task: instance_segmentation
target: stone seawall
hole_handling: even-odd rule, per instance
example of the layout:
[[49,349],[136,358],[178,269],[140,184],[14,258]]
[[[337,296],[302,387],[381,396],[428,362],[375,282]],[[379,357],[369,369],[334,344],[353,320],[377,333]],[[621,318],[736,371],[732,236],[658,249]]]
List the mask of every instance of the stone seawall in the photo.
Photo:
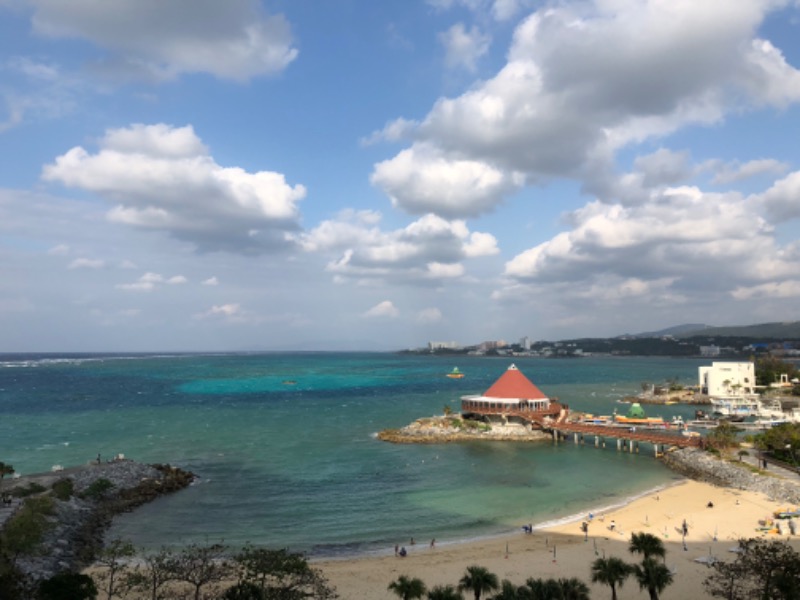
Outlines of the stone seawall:
[[[13,493],[15,488],[24,489],[34,484],[45,489],[33,495],[52,497],[54,505],[54,514],[48,517],[49,525],[37,551],[17,557],[15,561],[16,567],[21,573],[35,580],[47,578],[62,570],[76,571],[90,564],[103,545],[103,538],[115,515],[130,511],[161,496],[187,487],[196,478],[193,474],[168,465],[147,465],[128,460],[117,460],[107,463],[93,463],[83,467],[71,468],[63,472],[29,476],[5,483],[2,491]],[[66,480],[72,483],[72,493],[68,499],[58,499],[52,490],[52,486]]]
[[768,473],[756,473],[748,469],[747,465],[728,461],[698,449],[683,449],[665,453],[663,459],[665,464],[673,470],[689,478],[719,486],[758,492],[762,493],[773,499],[795,505],[800,504],[800,484]]

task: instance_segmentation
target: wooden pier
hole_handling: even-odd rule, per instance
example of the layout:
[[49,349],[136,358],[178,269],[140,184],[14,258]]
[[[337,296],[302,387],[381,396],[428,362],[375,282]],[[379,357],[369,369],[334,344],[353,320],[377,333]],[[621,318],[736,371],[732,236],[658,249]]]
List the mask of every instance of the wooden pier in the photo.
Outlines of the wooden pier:
[[586,444],[587,440],[596,447],[606,447],[606,440],[614,440],[619,451],[639,452],[639,443],[651,444],[657,457],[668,448],[673,447],[685,448],[690,447],[701,447],[701,436],[685,436],[678,428],[662,429],[642,428],[638,426],[619,426],[581,423],[566,421],[566,410],[559,417],[554,419],[551,413],[546,414],[529,411],[508,411],[501,414],[491,411],[471,411],[506,419],[511,417],[519,419],[531,425],[552,433],[554,441],[572,438],[575,443]]

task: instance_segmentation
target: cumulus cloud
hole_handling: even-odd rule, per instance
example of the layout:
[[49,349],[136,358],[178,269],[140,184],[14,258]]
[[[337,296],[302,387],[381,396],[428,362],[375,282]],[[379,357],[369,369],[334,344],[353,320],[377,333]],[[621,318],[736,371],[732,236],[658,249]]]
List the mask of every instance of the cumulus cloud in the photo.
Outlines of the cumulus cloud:
[[420,144],[403,151],[393,158],[377,164],[371,177],[372,183],[385,191],[390,197],[393,205],[411,214],[433,213],[448,218],[474,217],[493,209],[504,196],[521,187],[525,179],[518,173],[507,173],[486,162],[450,157],[428,144]]
[[217,277],[213,276],[203,281],[202,280],[202,285],[209,286],[215,286],[219,285],[219,281]]
[[266,171],[251,173],[237,167],[224,167],[216,163],[191,126],[177,127],[163,124],[149,125],[135,124],[128,128],[109,130],[99,142],[100,150],[93,155],[82,147],[73,148],[43,168],[43,179],[92,192],[115,205],[107,215],[111,221],[142,229],[163,231],[178,239],[192,243],[201,251],[225,251],[254,254],[284,247],[290,244],[290,233],[299,229],[297,204],[307,193],[302,185],[289,186],[282,174]]
[[385,300],[374,306],[365,312],[363,316],[369,318],[395,318],[399,316],[400,312],[391,301]]
[[88,41],[108,53],[106,64],[117,73],[123,70],[149,79],[170,79],[185,73],[208,73],[219,78],[242,81],[258,76],[282,71],[296,58],[298,51],[293,46],[290,25],[282,15],[268,15],[257,0],[231,0],[221,3],[211,0],[173,0],[166,2],[155,0],[118,0],[112,3],[89,0],[72,0],[68,4],[55,0],[27,0],[34,8],[32,23],[35,33],[56,38],[76,38]]
[[69,254],[70,250],[69,245],[63,244],[59,244],[54,246],[48,250],[48,255],[59,256],[63,256]]
[[477,26],[472,26],[468,31],[463,23],[457,23],[439,35],[439,39],[445,49],[445,64],[451,68],[460,67],[472,72],[476,71],[477,61],[488,52],[491,40],[490,36],[481,32]]
[[644,203],[629,206],[594,201],[568,215],[571,229],[517,255],[505,264],[505,284],[493,293],[493,299],[502,303],[534,303],[542,307],[541,298],[559,298],[559,304],[541,309],[551,313],[577,311],[594,317],[627,314],[635,312],[638,306],[651,312],[654,307],[672,312],[670,319],[687,318],[676,308],[691,302],[694,307],[709,305],[700,310],[704,314],[731,297],[743,301],[761,298],[793,298],[797,291],[797,265],[800,260],[800,244],[778,245],[772,225],[763,217],[764,205],[760,196],[744,198],[738,193],[709,193],[694,187],[682,186],[660,190]]
[[800,202],[797,201],[800,196],[800,171],[794,171],[785,177],[777,181],[765,192],[757,197],[758,201],[762,203],[774,222],[780,222],[792,219],[800,218]]
[[537,10],[516,28],[506,64],[493,78],[480,82],[459,97],[439,99],[418,126],[413,145],[374,167],[373,182],[390,196],[395,205],[414,214],[432,212],[452,218],[467,217],[492,210],[521,184],[563,177],[581,179],[590,190],[593,178],[607,177],[619,149],[668,134],[688,125],[719,123],[728,113],[766,106],[782,107],[800,100],[800,72],[789,64],[777,48],[753,35],[769,12],[781,4],[762,0],[743,0],[732,5],[725,0],[709,0],[702,2],[561,3]]
[[464,272],[462,261],[471,258],[494,255],[499,252],[496,239],[489,233],[471,232],[463,221],[449,221],[433,215],[427,215],[401,229],[386,232],[379,228],[380,215],[373,211],[344,211],[334,220],[326,220],[300,238],[300,242],[307,251],[335,256],[326,269],[340,277],[404,281],[422,281],[445,277],[451,278],[460,277]]

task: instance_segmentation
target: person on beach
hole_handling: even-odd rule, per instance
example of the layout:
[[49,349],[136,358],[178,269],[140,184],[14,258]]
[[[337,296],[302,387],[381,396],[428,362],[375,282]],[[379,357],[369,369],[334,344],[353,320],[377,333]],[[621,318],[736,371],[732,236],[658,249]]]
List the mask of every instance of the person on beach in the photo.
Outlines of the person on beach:
[[399,548],[398,545],[395,545],[394,548],[394,552],[395,556],[399,556],[398,555]]
[[407,554],[405,547],[401,547],[398,554],[401,557],[405,557]]
[[685,519],[684,518],[682,525],[682,530],[683,536],[689,535],[688,534],[688,525]]
[[433,538],[430,543],[430,547],[431,549],[435,548],[435,538]]
[[616,527],[615,519],[614,521],[613,518],[609,526],[609,530],[611,531],[615,531]]

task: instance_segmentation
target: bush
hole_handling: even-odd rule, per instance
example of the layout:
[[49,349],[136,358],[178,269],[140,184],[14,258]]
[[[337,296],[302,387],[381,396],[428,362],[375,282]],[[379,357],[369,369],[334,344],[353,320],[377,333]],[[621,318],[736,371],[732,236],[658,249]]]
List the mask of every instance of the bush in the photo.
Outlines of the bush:
[[74,490],[74,486],[72,480],[64,478],[53,484],[52,489],[53,496],[62,501],[67,501],[72,497]]
[[17,487],[11,490],[10,494],[15,497],[23,498],[40,493],[46,491],[46,487],[43,486],[35,482],[30,482],[27,486],[21,487]]
[[102,498],[108,491],[114,487],[114,484],[106,478],[99,478],[92,483],[81,495],[84,498],[96,500]]
[[95,600],[97,597],[97,590],[93,581],[88,575],[69,572],[62,572],[40,583],[37,600]]

